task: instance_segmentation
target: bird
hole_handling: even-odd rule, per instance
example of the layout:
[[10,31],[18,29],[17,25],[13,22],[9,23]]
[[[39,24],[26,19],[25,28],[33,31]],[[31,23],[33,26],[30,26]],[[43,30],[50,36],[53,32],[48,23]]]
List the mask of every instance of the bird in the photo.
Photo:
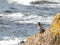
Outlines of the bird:
[[40,22],[37,22],[37,28],[39,29],[40,33],[44,33],[45,29],[42,27]]

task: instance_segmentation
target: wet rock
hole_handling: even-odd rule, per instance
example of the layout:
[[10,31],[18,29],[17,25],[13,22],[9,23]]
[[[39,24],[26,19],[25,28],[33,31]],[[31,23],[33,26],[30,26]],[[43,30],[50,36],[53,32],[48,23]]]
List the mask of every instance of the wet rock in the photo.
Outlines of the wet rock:
[[60,4],[60,3],[56,2],[48,1],[35,1],[33,2],[33,1],[29,3],[31,4]]
[[5,10],[7,11],[3,11],[6,13],[13,13],[9,10]]
[[22,44],[23,45],[60,45],[60,13],[57,13],[56,16],[54,16],[51,23],[49,28],[47,28],[45,32],[40,34],[41,33],[38,33],[34,35],[27,38],[27,41]]
[[24,43],[24,41],[21,41],[21,43]]

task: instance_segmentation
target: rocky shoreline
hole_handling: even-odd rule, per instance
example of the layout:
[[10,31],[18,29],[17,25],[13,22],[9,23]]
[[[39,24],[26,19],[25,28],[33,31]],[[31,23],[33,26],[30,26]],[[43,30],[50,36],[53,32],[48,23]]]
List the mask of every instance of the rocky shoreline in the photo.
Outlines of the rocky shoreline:
[[57,13],[56,16],[54,16],[50,25],[51,26],[44,31],[46,32],[39,34],[41,33],[37,33],[36,35],[28,37],[26,42],[21,43],[21,45],[60,45],[60,13]]

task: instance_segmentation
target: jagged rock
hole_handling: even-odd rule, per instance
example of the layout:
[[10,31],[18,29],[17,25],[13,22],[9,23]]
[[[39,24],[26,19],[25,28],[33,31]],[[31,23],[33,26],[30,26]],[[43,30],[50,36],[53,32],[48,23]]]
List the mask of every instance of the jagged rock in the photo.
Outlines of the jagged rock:
[[41,33],[37,33],[36,35],[28,37],[26,42],[25,42],[21,45],[60,45],[60,13],[57,13],[56,16],[54,16],[51,23],[49,28],[44,31],[46,32],[39,34]]

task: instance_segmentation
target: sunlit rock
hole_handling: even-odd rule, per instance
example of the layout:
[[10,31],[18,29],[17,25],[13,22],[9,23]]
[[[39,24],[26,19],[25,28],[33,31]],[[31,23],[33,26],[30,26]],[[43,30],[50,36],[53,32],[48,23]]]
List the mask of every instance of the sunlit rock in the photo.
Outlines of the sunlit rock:
[[56,16],[54,16],[50,25],[51,26],[44,31],[46,32],[39,34],[41,33],[37,33],[36,35],[28,37],[26,42],[25,42],[21,45],[60,45],[60,13],[57,13]]

